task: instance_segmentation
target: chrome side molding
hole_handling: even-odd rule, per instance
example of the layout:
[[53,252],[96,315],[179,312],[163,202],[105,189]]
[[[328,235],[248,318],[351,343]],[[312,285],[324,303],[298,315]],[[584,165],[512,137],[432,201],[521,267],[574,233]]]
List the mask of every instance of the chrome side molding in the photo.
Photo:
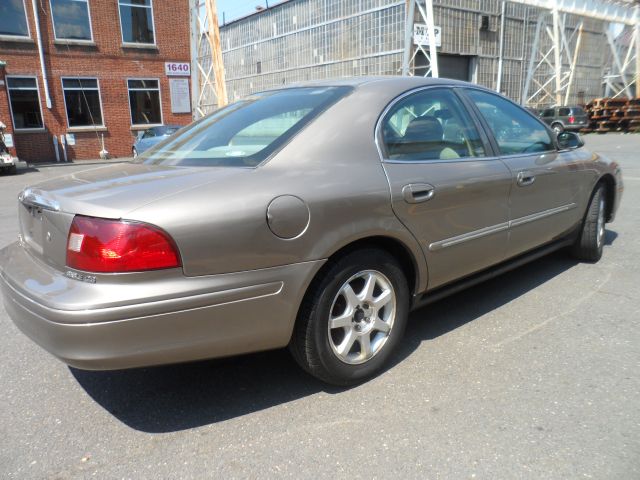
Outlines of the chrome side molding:
[[528,223],[543,219],[556,214],[562,213],[577,207],[577,203],[573,203],[550,209],[495,225],[476,230],[457,236],[431,243],[429,246],[429,251],[435,251],[462,243],[480,238],[517,227]]

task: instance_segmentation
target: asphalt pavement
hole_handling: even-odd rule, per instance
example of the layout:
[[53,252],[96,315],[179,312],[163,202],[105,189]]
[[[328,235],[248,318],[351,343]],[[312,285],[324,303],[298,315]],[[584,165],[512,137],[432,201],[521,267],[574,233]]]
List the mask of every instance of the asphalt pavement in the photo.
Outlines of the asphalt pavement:
[[[626,189],[616,223],[608,225],[604,258],[596,265],[577,263],[561,252],[412,313],[404,341],[389,369],[375,379],[352,389],[329,388],[303,373],[284,350],[184,365],[113,372],[86,372],[66,367],[20,333],[0,306],[0,478],[17,479],[339,478],[450,479],[640,479],[640,135],[586,136],[587,146],[622,163]],[[0,176],[0,248],[17,238],[16,197],[21,188],[52,177],[97,167],[79,164],[21,170],[17,176]]]

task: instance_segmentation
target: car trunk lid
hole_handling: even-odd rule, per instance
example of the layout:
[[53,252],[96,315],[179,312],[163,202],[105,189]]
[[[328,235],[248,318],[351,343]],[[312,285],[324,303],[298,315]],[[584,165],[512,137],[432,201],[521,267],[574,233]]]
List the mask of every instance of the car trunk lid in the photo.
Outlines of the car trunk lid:
[[128,213],[152,202],[209,183],[242,173],[245,169],[238,168],[184,167],[160,166],[137,164],[119,164],[59,177],[26,189],[19,196],[19,218],[21,243],[35,256],[60,269],[65,269],[68,233],[75,214],[112,219],[126,219]]

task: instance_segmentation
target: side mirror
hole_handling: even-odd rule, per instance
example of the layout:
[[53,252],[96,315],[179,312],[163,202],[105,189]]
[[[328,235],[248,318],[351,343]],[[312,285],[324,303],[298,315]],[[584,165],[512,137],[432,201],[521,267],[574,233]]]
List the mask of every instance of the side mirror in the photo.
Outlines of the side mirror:
[[572,132],[565,132],[560,133],[557,137],[559,148],[562,150],[572,149],[576,149],[584,146],[584,142],[580,136],[576,133]]

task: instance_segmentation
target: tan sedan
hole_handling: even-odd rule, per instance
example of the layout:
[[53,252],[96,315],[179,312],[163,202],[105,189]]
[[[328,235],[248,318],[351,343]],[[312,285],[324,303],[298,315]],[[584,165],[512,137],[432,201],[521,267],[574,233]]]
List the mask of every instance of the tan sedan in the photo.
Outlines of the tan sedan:
[[140,156],[134,163],[108,166],[56,179],[25,190],[19,197],[20,238],[0,253],[0,281],[7,310],[21,331],[69,365],[87,369],[115,369],[197,360],[289,346],[296,360],[309,372],[327,382],[344,385],[359,382],[379,372],[402,337],[409,310],[560,248],[567,248],[579,259],[596,262],[603,252],[605,223],[613,220],[623,188],[619,166],[585,149],[576,133],[555,134],[536,117],[504,97],[475,85],[445,80],[394,77],[354,79],[303,85],[255,94],[190,125]]

